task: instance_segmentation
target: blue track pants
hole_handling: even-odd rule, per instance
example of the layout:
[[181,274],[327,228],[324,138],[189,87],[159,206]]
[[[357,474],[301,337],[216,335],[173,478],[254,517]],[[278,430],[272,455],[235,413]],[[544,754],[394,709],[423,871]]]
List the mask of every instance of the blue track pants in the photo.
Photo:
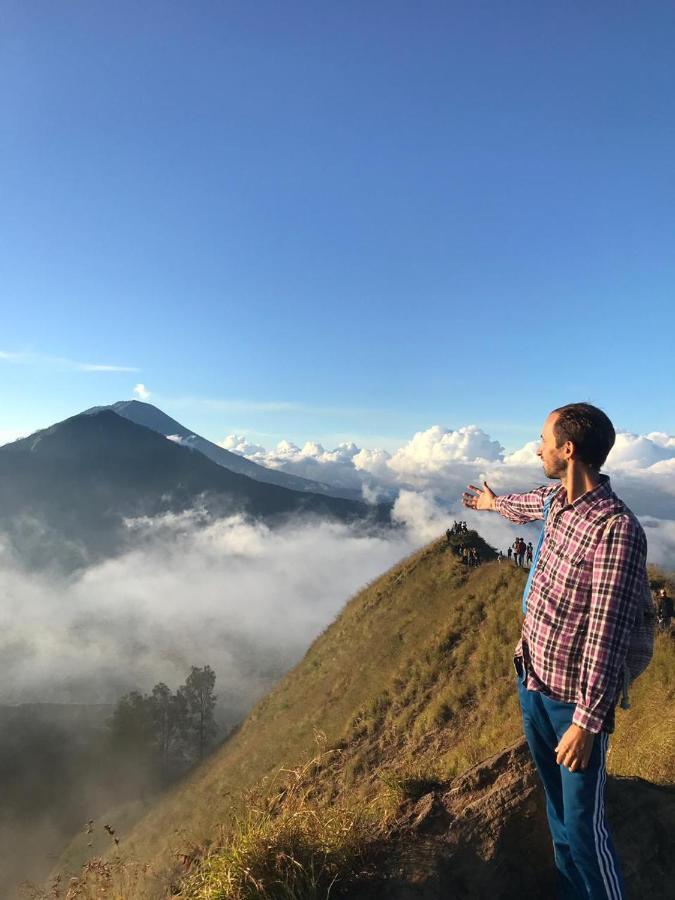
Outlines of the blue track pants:
[[616,854],[605,816],[604,792],[606,777],[605,761],[609,734],[603,732],[596,735],[587,769],[572,773],[565,766],[556,764],[555,746],[572,722],[575,704],[558,702],[540,692],[526,690],[519,676],[517,680],[525,735],[537,770],[545,789],[547,813],[553,844],[558,880],[558,895],[561,900],[622,900],[624,894],[623,883]]

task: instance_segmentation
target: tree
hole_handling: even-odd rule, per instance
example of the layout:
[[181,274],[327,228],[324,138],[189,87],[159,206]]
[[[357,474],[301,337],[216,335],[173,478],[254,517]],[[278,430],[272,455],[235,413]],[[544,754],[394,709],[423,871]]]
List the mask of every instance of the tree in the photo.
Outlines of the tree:
[[187,716],[188,710],[186,697],[181,688],[174,695],[165,683],[160,682],[154,686],[152,693],[148,699],[152,725],[153,737],[158,750],[163,776],[168,775],[172,755],[178,748],[187,728]]
[[200,760],[202,760],[207,749],[216,734],[216,726],[214,716],[214,712],[216,697],[214,691],[216,675],[209,665],[202,668],[193,666],[184,686],[178,690],[183,693],[187,702],[189,728]]
[[154,739],[150,706],[148,696],[134,690],[120,698],[108,723],[113,744],[125,751],[130,751],[144,755],[151,749]]

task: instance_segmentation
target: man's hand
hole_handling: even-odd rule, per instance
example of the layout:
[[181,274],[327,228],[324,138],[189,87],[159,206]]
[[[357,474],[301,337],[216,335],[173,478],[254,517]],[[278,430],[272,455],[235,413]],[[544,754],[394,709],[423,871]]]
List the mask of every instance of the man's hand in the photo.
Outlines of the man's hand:
[[564,765],[572,772],[586,769],[591,755],[595,734],[572,723],[564,733],[556,748],[556,761],[558,765]]
[[462,495],[462,502],[466,507],[477,510],[494,510],[496,495],[489,487],[486,482],[483,482],[484,488],[481,489],[473,485],[468,485],[469,489],[475,491],[477,494],[472,494],[467,491]]

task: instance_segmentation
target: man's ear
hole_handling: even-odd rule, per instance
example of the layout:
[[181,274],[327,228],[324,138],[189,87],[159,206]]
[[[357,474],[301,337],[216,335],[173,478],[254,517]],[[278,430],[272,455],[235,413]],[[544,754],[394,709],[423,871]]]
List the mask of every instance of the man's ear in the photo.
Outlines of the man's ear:
[[576,448],[573,442],[568,440],[565,443],[563,447],[563,452],[566,459],[574,459],[575,455]]

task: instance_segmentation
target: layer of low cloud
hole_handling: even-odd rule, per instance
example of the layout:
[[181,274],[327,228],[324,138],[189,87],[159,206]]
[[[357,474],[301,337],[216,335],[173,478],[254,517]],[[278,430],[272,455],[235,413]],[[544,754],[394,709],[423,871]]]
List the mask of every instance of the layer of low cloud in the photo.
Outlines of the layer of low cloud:
[[191,665],[211,665],[217,673],[219,698],[231,713],[242,712],[303,654],[314,637],[336,616],[348,598],[420,543],[417,525],[392,532],[365,535],[340,524],[306,520],[276,531],[237,516],[216,520],[205,519],[201,512],[127,522],[134,549],[65,580],[24,572],[11,557],[7,546],[0,543],[0,653],[4,664],[0,702],[13,703],[28,700],[110,702],[132,687],[148,690],[160,679],[175,687],[185,679]]

